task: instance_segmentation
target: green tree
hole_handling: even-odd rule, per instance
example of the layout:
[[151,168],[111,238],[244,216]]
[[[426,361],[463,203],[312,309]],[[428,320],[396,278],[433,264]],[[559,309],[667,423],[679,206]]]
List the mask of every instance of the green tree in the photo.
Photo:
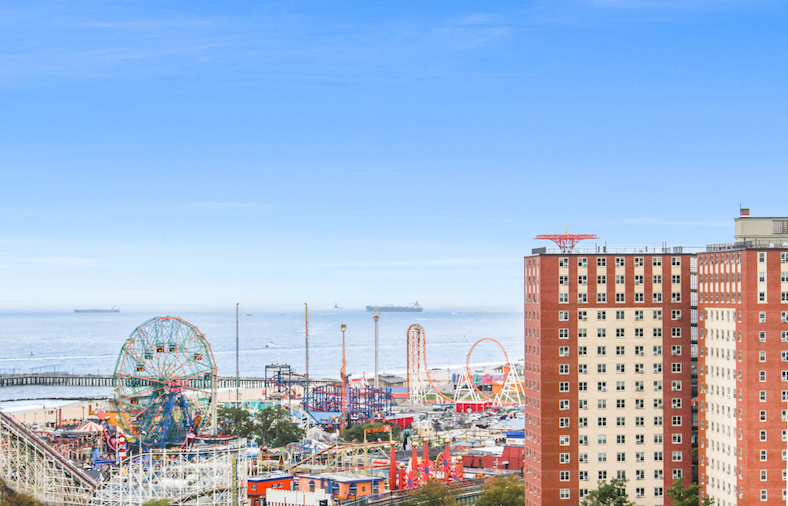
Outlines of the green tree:
[[[345,440],[352,441],[364,441],[364,429],[383,427],[389,425],[391,428],[393,440],[399,439],[399,435],[401,430],[399,426],[393,423],[385,423],[375,422],[373,423],[368,423],[355,425],[343,431],[341,435]],[[389,439],[389,432],[374,432],[367,434],[367,442],[386,441]]]
[[486,484],[482,495],[475,503],[476,506],[522,506],[524,503],[524,484],[517,475],[496,476]]
[[217,411],[217,417],[219,424],[219,430],[220,434],[237,436],[241,438],[249,438],[254,431],[254,420],[249,411],[238,407],[219,407]]
[[298,441],[304,437],[304,431],[290,416],[287,410],[279,406],[272,406],[259,411],[254,422],[254,429],[253,433],[258,446],[275,447],[280,447]]
[[152,499],[148,501],[144,502],[142,506],[168,506],[172,505],[170,499],[166,499],[162,498],[163,499]]
[[635,503],[628,499],[626,492],[626,479],[612,479],[609,483],[605,481],[600,481],[596,490],[590,491],[584,500],[580,504],[580,506],[635,506]]
[[700,486],[697,484],[693,484],[685,488],[683,484],[684,477],[681,477],[673,481],[673,486],[666,491],[667,496],[674,500],[673,505],[676,506],[713,506],[714,502],[712,498],[707,497],[701,502],[699,497],[700,495]]
[[456,493],[454,489],[450,487],[445,483],[433,480],[428,482],[419,488],[415,489],[409,496],[407,501],[405,501],[405,506],[453,506],[457,504],[455,499]]

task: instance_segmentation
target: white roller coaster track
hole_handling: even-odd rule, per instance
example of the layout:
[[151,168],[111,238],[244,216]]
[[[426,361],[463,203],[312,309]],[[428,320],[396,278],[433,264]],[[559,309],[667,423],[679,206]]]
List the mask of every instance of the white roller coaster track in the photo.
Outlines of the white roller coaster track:
[[48,505],[86,505],[94,494],[97,484],[90,476],[56,451],[34,433],[15,419],[12,415],[0,411],[0,472],[4,481],[14,492],[27,494]]

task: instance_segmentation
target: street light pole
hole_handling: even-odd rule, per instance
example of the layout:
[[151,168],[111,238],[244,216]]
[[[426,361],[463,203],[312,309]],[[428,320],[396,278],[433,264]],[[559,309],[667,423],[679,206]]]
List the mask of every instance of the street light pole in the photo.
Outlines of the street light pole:
[[239,365],[239,302],[236,305],[236,407],[239,407],[239,388],[240,384]]

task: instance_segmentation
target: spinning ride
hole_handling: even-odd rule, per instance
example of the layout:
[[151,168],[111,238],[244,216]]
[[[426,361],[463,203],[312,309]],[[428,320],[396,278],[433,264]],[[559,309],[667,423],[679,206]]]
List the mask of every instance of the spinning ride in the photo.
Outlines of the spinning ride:
[[116,365],[118,419],[122,425],[146,445],[158,448],[185,442],[189,434],[197,434],[203,421],[210,421],[210,431],[216,433],[216,406],[217,368],[209,343],[196,327],[177,317],[163,316],[146,321],[134,330],[123,346]]

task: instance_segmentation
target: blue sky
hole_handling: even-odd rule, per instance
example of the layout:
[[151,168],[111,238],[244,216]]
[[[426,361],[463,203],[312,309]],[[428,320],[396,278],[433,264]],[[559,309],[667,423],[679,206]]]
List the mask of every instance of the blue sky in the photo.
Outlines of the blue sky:
[[788,7],[784,2],[751,0],[613,0],[370,2],[316,0],[281,2],[28,1],[0,5],[0,310],[117,306],[126,309],[253,307],[301,308],[304,301],[315,307],[420,302],[427,307],[520,307],[522,303],[522,257],[541,244],[534,235],[560,232],[595,233],[610,245],[696,245],[731,240],[740,203],[758,215],[786,215]]

